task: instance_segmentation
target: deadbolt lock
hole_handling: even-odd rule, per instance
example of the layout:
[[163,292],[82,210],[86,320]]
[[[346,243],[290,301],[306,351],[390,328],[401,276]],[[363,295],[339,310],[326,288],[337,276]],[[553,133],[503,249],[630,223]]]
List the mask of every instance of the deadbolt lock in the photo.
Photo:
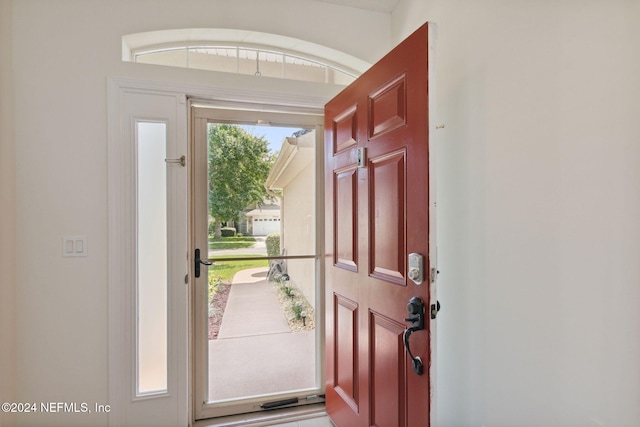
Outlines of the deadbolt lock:
[[411,253],[408,257],[408,275],[409,279],[413,281],[416,285],[420,285],[424,279],[424,258],[422,254],[416,253]]

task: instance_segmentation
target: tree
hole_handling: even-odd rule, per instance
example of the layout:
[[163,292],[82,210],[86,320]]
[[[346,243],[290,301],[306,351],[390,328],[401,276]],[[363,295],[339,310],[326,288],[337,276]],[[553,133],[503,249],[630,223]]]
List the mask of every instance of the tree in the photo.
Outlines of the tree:
[[274,155],[270,154],[267,141],[262,137],[253,136],[237,125],[225,124],[209,125],[208,135],[209,157],[209,199],[210,215],[218,222],[234,221],[237,217],[239,212],[252,204],[261,205],[268,196],[264,184],[275,159]]

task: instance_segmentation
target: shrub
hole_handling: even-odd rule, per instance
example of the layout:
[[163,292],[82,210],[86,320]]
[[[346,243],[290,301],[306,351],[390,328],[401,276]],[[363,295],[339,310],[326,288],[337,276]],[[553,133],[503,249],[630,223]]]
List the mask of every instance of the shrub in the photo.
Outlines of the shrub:
[[295,318],[299,320],[302,318],[303,306],[302,302],[298,301],[296,301],[292,307],[292,309],[295,315]]
[[274,233],[267,236],[265,241],[266,245],[267,255],[271,257],[280,255],[280,233]]
[[236,229],[231,227],[223,227],[225,228],[221,228],[221,236],[224,237],[234,237],[236,234]]

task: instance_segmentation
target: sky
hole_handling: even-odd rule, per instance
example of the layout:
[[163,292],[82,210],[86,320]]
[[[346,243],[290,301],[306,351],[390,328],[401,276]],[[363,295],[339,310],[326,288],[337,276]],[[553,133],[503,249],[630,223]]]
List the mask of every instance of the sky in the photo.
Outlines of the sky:
[[284,138],[291,136],[295,132],[302,128],[290,127],[260,126],[256,125],[242,125],[241,127],[251,134],[259,137],[264,136],[268,141],[270,150],[273,152],[278,152],[282,145]]

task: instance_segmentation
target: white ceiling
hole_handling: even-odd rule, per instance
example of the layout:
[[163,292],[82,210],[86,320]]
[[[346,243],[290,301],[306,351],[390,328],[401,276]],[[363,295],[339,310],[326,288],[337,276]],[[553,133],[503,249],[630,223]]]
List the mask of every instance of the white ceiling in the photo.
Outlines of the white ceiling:
[[346,6],[379,12],[387,13],[391,13],[399,1],[400,0],[316,0],[318,1]]

